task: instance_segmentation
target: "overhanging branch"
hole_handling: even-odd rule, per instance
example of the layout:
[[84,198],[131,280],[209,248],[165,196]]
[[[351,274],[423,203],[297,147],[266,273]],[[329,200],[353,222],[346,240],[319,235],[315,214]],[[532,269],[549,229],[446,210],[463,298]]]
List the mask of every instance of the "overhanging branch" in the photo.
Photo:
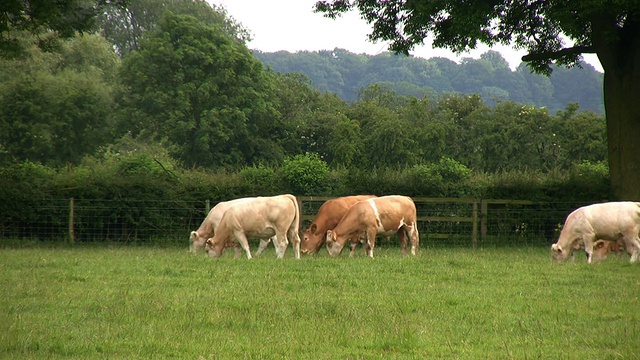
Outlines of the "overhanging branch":
[[545,52],[535,53],[531,53],[523,56],[521,59],[524,62],[536,61],[545,60],[555,60],[560,59],[567,56],[572,56],[581,54],[586,53],[595,53],[595,48],[592,46],[574,46],[576,47],[567,48],[556,51]]

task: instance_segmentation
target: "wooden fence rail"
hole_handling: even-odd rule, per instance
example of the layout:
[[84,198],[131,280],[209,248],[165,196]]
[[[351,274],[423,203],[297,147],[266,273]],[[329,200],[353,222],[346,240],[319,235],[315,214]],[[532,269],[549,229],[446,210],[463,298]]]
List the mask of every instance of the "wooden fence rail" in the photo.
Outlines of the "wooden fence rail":
[[[525,200],[493,199],[459,198],[435,198],[413,197],[414,202],[418,207],[423,204],[449,203],[450,204],[465,204],[470,206],[469,212],[462,215],[458,214],[449,216],[418,216],[416,221],[424,223],[434,223],[438,222],[449,223],[470,223],[472,227],[470,242],[473,248],[478,247],[478,237],[482,240],[487,239],[487,224],[489,217],[489,205],[522,205],[527,206],[534,205],[547,204],[542,202],[536,202]],[[299,208],[303,211],[305,203],[316,202],[323,202],[333,198],[332,197],[298,196]],[[447,238],[452,234],[448,233],[429,233],[429,238]],[[315,214],[302,213],[300,219],[310,221],[314,218]]]
[[[109,241],[130,242],[162,241],[166,239],[186,239],[190,231],[197,229],[211,207],[218,203],[213,200],[192,201],[170,200],[165,201],[126,199],[68,199],[45,199],[25,216],[17,209],[6,211],[0,219],[0,238],[55,240],[63,238],[71,242]],[[422,243],[426,246],[471,246],[476,247],[499,245],[537,245],[548,244],[558,235],[558,231],[570,211],[586,203],[538,202],[523,200],[462,198],[433,198],[413,197],[418,213],[418,225]],[[302,221],[301,230],[305,230],[322,203],[334,197],[298,196]]]

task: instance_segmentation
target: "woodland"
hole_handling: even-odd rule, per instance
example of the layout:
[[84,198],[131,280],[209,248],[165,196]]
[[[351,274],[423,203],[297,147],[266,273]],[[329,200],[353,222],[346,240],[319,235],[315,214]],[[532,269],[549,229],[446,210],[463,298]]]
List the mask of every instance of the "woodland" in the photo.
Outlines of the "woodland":
[[[47,183],[47,196],[112,196],[97,190],[128,178],[183,179],[205,176],[214,188],[221,175],[248,174],[247,182],[269,182],[284,170],[288,183],[265,192],[290,191],[305,195],[351,193],[358,191],[385,193],[408,189],[405,185],[367,186],[367,173],[386,174],[402,183],[408,173],[421,185],[411,188],[409,195],[443,196],[473,194],[483,196],[482,189],[459,192],[433,191],[433,184],[458,184],[469,179],[512,177],[534,181],[549,176],[555,182],[573,174],[595,174],[596,192],[606,199],[607,165],[606,123],[598,97],[602,75],[589,67],[555,70],[551,78],[530,74],[524,65],[511,72],[500,54],[490,51],[477,60],[467,59],[460,65],[444,59],[427,60],[386,54],[370,57],[338,50],[315,53],[283,54],[254,53],[248,49],[249,32],[222,8],[197,0],[146,0],[102,9],[91,31],[50,38],[51,32],[36,33],[15,29],[7,34],[13,47],[0,58],[0,164],[2,172],[4,198],[27,197],[28,190],[13,185],[27,178],[34,183]],[[220,198],[256,193],[261,187],[250,186],[218,194]],[[67,178],[75,185],[53,185],[50,174]],[[325,73],[323,78],[300,70],[305,66]],[[109,181],[87,180],[87,176],[107,176]],[[413,77],[440,81],[410,83]],[[308,58],[295,68],[293,58]],[[126,196],[140,196],[140,187]],[[352,179],[362,179],[362,184],[354,185]],[[329,85],[328,80],[337,82],[340,86]]]
[[552,113],[564,109],[568,103],[578,103],[581,110],[591,110],[600,114],[604,113],[602,89],[603,85],[603,74],[597,71],[592,65],[582,62],[570,68],[553,66],[550,76],[534,73],[523,62],[513,71],[500,53],[491,50],[481,55],[479,59],[464,57],[460,63],[444,58],[434,58],[426,59],[387,52],[376,55],[356,54],[337,48],[332,50],[290,53],[286,51],[268,52],[253,51],[256,57],[277,72],[285,73],[298,72],[308,76],[315,89],[337,94],[342,100],[357,101],[360,90],[374,84],[381,84],[401,95],[417,97],[434,97],[445,94],[479,94],[487,104],[492,105],[499,101],[513,101],[517,103],[547,108]]

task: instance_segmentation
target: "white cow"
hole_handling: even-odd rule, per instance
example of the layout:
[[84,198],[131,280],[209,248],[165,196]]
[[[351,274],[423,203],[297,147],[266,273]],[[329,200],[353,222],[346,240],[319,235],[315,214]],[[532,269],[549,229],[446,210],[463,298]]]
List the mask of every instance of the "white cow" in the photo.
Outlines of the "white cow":
[[235,244],[238,252],[241,248],[245,250],[248,259],[252,258],[248,244],[247,237],[253,237],[263,239],[268,239],[275,236],[274,244],[278,258],[283,258],[289,241],[293,243],[295,259],[300,259],[300,239],[298,233],[300,217],[297,199],[292,195],[287,194],[270,197],[258,197],[249,202],[238,204],[231,207],[224,213],[213,237],[206,240],[205,250],[210,257],[216,258],[221,255],[227,243],[231,242]]
[[[198,229],[190,233],[190,251],[194,253],[200,250],[204,250],[206,240],[214,235],[224,213],[231,207],[238,204],[248,203],[255,200],[255,197],[250,197],[248,198],[240,198],[224,202],[220,202],[210,210],[207,216],[203,221]],[[255,255],[260,255],[269,244],[270,239],[260,239],[260,245]]]
[[630,262],[636,262],[640,254],[640,240],[638,236],[640,229],[640,203],[634,202],[608,202],[581,207],[570,213],[567,217],[557,242],[551,246],[552,258],[557,261],[562,261],[570,257],[575,249],[580,247],[580,242],[584,245],[588,263],[592,263],[592,256],[594,249],[594,242],[598,239],[613,241],[623,241],[627,250],[631,255]]

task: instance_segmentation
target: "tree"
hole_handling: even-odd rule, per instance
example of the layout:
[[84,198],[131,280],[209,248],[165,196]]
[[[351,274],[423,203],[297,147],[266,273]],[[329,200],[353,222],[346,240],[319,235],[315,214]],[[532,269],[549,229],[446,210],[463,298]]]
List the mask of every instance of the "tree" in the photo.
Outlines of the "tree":
[[111,8],[123,8],[129,0],[60,0],[54,1],[32,0],[3,0],[0,4],[0,56],[7,57],[15,57],[21,55],[25,49],[24,42],[20,39],[24,32],[35,36],[36,42],[39,47],[45,50],[57,47],[58,38],[68,39],[74,36],[77,32],[83,33],[90,32],[94,30],[96,16],[106,9]]
[[110,123],[116,72],[120,61],[108,42],[98,35],[76,37],[63,43],[56,52],[43,52],[38,48],[32,48],[19,59],[5,59],[0,61],[0,153],[14,160],[27,160],[52,165],[76,164],[85,156],[94,152],[100,146],[112,141]]
[[378,84],[374,84],[365,89],[362,89],[360,98],[351,111],[350,118],[358,121],[363,135],[362,165],[367,167],[396,168],[413,165],[418,162],[417,149],[418,145],[413,137],[414,133],[408,118],[400,116],[399,111],[408,101],[403,97],[399,97],[392,91],[382,87]]
[[479,42],[489,45],[500,44],[512,44],[517,48],[529,51],[522,59],[533,71],[550,74],[552,64],[569,67],[579,65],[583,53],[596,53],[604,70],[604,100],[607,119],[608,154],[612,189],[616,198],[640,200],[640,104],[640,67],[637,60],[640,56],[640,3],[636,0],[616,0],[513,1],[503,0],[467,1],[417,1],[395,0],[376,2],[364,0],[318,1],[316,10],[332,17],[356,7],[365,19],[374,26],[369,38],[373,41],[390,41],[389,50],[406,54],[415,46],[421,44],[427,36],[433,35],[433,46],[463,52],[475,48]]
[[113,43],[118,53],[123,56],[134,50],[139,49],[140,44],[146,33],[156,28],[166,9],[176,14],[191,15],[206,24],[224,27],[225,32],[236,38],[243,43],[250,38],[248,32],[232,18],[227,14],[225,9],[202,0],[137,0],[132,2],[126,7],[109,7],[97,18],[98,24],[106,38]]
[[123,61],[122,79],[125,90],[119,95],[121,133],[131,132],[135,136],[144,136],[157,140],[166,140],[175,156],[187,166],[239,166],[249,163],[270,162],[279,161],[284,155],[273,139],[281,133],[274,120],[278,116],[269,97],[272,91],[273,81],[260,62],[254,58],[246,46],[225,32],[223,26],[208,25],[189,15],[177,15],[167,11],[155,30],[142,43],[141,49],[130,53]]

